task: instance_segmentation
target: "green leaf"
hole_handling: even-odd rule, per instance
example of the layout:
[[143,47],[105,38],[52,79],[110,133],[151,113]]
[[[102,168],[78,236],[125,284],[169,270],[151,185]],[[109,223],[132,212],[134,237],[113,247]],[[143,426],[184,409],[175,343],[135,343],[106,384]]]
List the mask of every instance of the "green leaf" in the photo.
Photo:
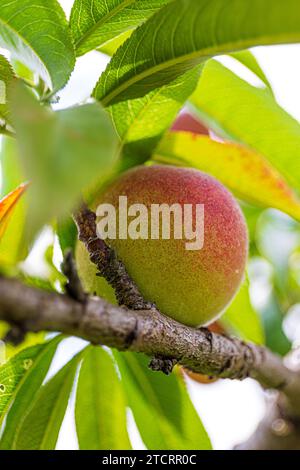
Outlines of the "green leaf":
[[[121,144],[119,150],[122,157],[120,170],[125,170],[129,167],[143,163],[150,158],[152,152],[165,131],[169,128],[183,105],[196,88],[202,67],[197,67],[193,70],[189,71],[175,80],[171,83],[155,90],[149,93],[144,97],[120,102],[108,108],[114,124],[120,138]],[[132,31],[128,31],[101,47],[101,51],[105,53],[112,54],[132,33]]]
[[141,355],[130,353],[121,353],[115,352],[115,355],[127,396],[128,404],[132,411],[141,436],[147,448],[159,450],[186,449],[211,449],[210,441],[201,421],[194,408],[187,393],[182,377],[174,373],[168,377],[160,373],[151,371],[148,367],[149,359]]
[[110,118],[98,103],[88,104],[55,112],[42,107],[34,98],[24,86],[19,85],[15,90],[12,99],[14,124],[16,129],[21,158],[26,171],[26,175],[33,183],[29,192],[31,198],[29,224],[31,234],[37,231],[40,227],[54,216],[63,216],[74,207],[80,198],[80,192],[94,184],[102,177],[109,174],[116,160],[118,140]]
[[300,236],[300,228],[298,223],[291,219],[273,210],[269,210],[263,212],[259,219],[257,224],[256,243],[259,253],[273,265],[274,269],[274,285],[283,305],[291,303],[289,283],[290,257],[295,249],[299,246]]
[[110,354],[100,347],[90,347],[83,361],[80,371],[77,390],[75,414],[78,439],[80,449],[85,450],[123,450],[131,448],[129,438],[127,433],[125,399],[122,384],[117,374],[116,367]]
[[202,121],[217,133],[225,137],[247,145],[258,152],[268,160],[293,187],[298,188],[300,180],[300,168],[298,163],[300,152],[300,124],[294,119],[277,104],[274,98],[268,90],[257,88],[241,79],[228,69],[216,61],[209,61],[204,69],[197,89],[190,100]]
[[9,113],[7,105],[8,93],[8,89],[12,82],[15,76],[14,72],[10,64],[4,56],[0,55],[0,120],[9,121]]
[[9,449],[14,447],[15,443],[15,437],[25,418],[29,407],[39,390],[47,373],[58,345],[63,336],[57,336],[51,341],[25,349],[11,359],[0,368],[0,383],[2,386],[0,389],[0,413],[1,411],[0,425],[3,421],[4,417],[6,417],[5,427],[0,442],[0,449]]
[[284,357],[291,349],[292,345],[290,341],[285,334],[282,327],[282,323],[284,314],[276,297],[274,290],[272,290],[269,295],[267,301],[259,309],[261,316],[266,338],[265,345],[272,351]]
[[17,387],[30,368],[26,366],[30,365],[39,357],[45,346],[43,343],[35,346],[25,349],[9,361],[0,367],[0,417],[2,422],[5,413],[9,407],[14,398],[14,394]]
[[[44,343],[45,339],[45,332],[39,332],[37,333],[28,333],[26,334],[21,344],[15,345],[8,343],[5,344],[5,361],[11,358],[23,350],[35,345],[39,344]],[[4,322],[0,322],[0,338],[5,337],[7,333],[11,330],[11,326]],[[1,416],[1,410],[0,412],[0,418]],[[0,350],[1,352],[1,345]]]
[[123,169],[142,163],[149,159],[155,147],[165,131],[170,127],[176,116],[185,102],[195,89],[199,80],[200,68],[198,67],[186,73],[167,86],[161,87],[142,98],[121,102],[108,108],[110,112],[112,119],[121,141],[119,151],[124,155],[121,164]]
[[16,141],[14,138],[8,137],[3,137],[1,142],[0,159],[3,177],[1,183],[0,194],[0,198],[12,191],[18,186],[24,182],[25,178],[18,156]]
[[[255,0],[244,2],[237,0],[177,0],[164,7],[134,32],[128,40],[117,51],[96,86],[94,94],[105,106],[128,99],[140,97],[157,88],[171,82],[188,70],[206,61],[209,57],[259,45],[275,44],[296,42],[300,40],[300,13],[298,0],[288,0],[284,3],[280,0]],[[263,22],[257,19],[263,17]]]
[[30,70],[27,66],[18,60],[14,59],[12,61],[12,65],[15,72],[17,76],[23,79],[29,84],[34,84],[34,72]]
[[[0,242],[0,265],[3,269],[4,266],[12,266],[26,257],[28,253],[28,246],[24,239],[24,232],[26,213],[26,194],[24,194],[25,199],[21,198],[17,205],[4,235]],[[6,194],[10,193],[15,188],[21,184],[25,179],[21,167],[18,155],[16,142],[14,138],[7,137],[2,138],[2,144],[0,152],[0,162],[3,176],[0,194],[0,198]]]
[[257,225],[259,218],[264,210],[263,208],[252,205],[244,202],[245,201],[240,200],[240,206],[242,210],[247,223],[249,243],[249,257],[257,255],[256,239]]
[[13,448],[17,450],[51,450],[55,449],[56,444],[59,432],[68,404],[79,362],[82,357],[82,351],[71,360],[50,380],[46,384],[42,386],[30,405],[25,417],[14,438]]
[[2,3],[0,13],[0,46],[9,50],[14,58],[19,60],[31,69],[35,71],[43,79],[50,89],[55,91],[63,87],[67,82],[74,67],[75,61],[74,48],[66,19],[63,11],[58,1],[54,0],[15,0]]
[[2,240],[13,217],[14,212],[19,203],[27,188],[27,184],[22,184],[16,188],[2,199],[0,201],[0,245]]
[[[19,276],[20,280],[25,284],[30,287],[35,287],[33,288],[41,289],[48,292],[57,292],[57,284],[55,289],[52,279],[47,279],[40,277],[35,276],[31,276],[26,273],[19,272]],[[60,278],[63,278],[65,284],[65,279],[63,275],[60,273]],[[36,333],[33,335],[37,335]],[[64,284],[63,287],[64,289]]]
[[125,31],[125,32],[109,41],[98,48],[96,49],[100,52],[105,54],[109,56],[112,56],[117,50],[131,35],[133,31],[134,30],[128,30],[130,31]]
[[70,248],[75,254],[76,245],[78,241],[78,232],[74,220],[70,217],[66,217],[58,220],[56,230],[61,250],[63,254]]
[[170,2],[170,0],[75,0],[71,13],[70,22],[71,29],[75,44],[76,51],[78,56],[94,49],[125,32],[134,28],[143,22],[161,7]]
[[239,62],[246,67],[257,76],[268,89],[272,94],[272,88],[270,83],[267,77],[261,67],[255,56],[249,50],[245,50],[243,51],[239,51],[231,53],[230,56],[237,60]]
[[267,160],[258,153],[236,143],[221,143],[213,141],[209,137],[196,135],[188,132],[170,132],[164,136],[153,156],[154,162],[196,168],[214,176],[235,193],[240,198],[248,202],[264,207],[274,207],[290,215],[296,219],[300,220],[300,200],[280,174],[271,166]]
[[219,320],[226,330],[238,335],[241,339],[259,344],[264,344],[265,341],[264,332],[260,316],[252,306],[249,293],[249,284],[248,280],[245,280],[233,301]]

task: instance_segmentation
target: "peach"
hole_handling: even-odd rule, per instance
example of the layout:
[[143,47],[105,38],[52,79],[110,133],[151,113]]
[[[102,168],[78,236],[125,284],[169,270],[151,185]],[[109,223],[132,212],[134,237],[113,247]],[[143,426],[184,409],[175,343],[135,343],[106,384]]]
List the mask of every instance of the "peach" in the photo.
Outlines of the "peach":
[[171,130],[176,131],[185,131],[190,132],[196,134],[205,135],[209,135],[209,132],[207,128],[197,119],[191,114],[189,112],[183,111],[183,112],[179,114],[177,118],[173,124],[171,128]]
[[[116,252],[118,257],[123,261],[130,275],[139,288],[145,299],[155,303],[161,312],[184,324],[194,326],[207,324],[215,320],[231,302],[239,287],[244,275],[248,249],[248,238],[246,224],[239,206],[229,191],[213,177],[194,169],[155,165],[137,167],[124,173],[101,194],[95,205],[95,209],[99,204],[107,203],[113,205],[119,215],[119,196],[127,196],[128,208],[133,204],[144,204],[151,211],[151,204],[179,204],[183,209],[185,204],[190,204],[194,209],[198,203],[204,206],[204,243],[201,249],[187,250],[187,239],[174,239],[175,219],[171,219],[171,239],[150,239],[150,228],[146,239],[121,239],[117,229],[117,238],[105,240]],[[111,300],[112,293],[103,280],[95,279],[95,269],[89,265],[88,258],[80,249],[78,257],[79,267],[86,287]],[[196,226],[195,210],[192,215],[193,228]],[[128,216],[128,225],[132,221],[132,217]]]

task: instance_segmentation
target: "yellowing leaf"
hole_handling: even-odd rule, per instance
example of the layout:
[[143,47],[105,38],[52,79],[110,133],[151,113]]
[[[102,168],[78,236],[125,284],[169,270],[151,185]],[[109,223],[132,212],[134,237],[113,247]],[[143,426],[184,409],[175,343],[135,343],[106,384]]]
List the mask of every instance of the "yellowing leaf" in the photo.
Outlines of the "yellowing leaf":
[[[11,267],[15,265],[26,258],[29,248],[24,236],[25,221],[27,217],[28,205],[27,197],[24,195],[17,203],[9,219],[9,223],[0,241],[0,263],[1,269],[4,267]],[[1,187],[0,200],[15,189],[26,179],[24,175],[18,152],[16,139],[5,137],[2,141],[0,156],[0,162],[2,170],[2,183]]]
[[19,185],[20,186],[3,198],[0,202],[0,241],[3,236],[9,222],[9,220],[17,203],[27,187],[27,183]]
[[239,144],[233,143],[222,143],[216,142],[205,136],[200,136],[187,132],[169,132],[162,140],[153,157],[154,162],[170,164],[180,166],[193,167],[213,175],[234,192],[236,196],[251,203],[266,207],[272,207],[280,210],[300,221],[300,200],[290,187],[282,175],[259,154]]
[[215,60],[209,60],[205,67],[195,93],[189,98],[194,110],[204,124],[220,136],[245,145],[264,156],[269,163],[277,169],[294,188],[299,188],[300,180],[299,152],[300,146],[300,124],[278,104],[268,89],[254,87],[239,77],[230,70]]

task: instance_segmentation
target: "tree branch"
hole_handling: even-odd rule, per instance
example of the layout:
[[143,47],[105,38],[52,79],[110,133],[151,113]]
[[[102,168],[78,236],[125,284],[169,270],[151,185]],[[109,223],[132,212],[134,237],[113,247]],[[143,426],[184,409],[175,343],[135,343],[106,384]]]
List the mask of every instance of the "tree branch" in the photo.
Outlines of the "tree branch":
[[140,352],[150,356],[159,357],[177,361],[183,366],[200,373],[218,377],[234,379],[255,378],[265,387],[280,390],[285,397],[285,405],[292,416],[300,415],[300,376],[283,365],[281,359],[264,348],[243,342],[238,339],[212,333],[205,329],[196,329],[185,326],[159,313],[157,309],[136,311],[112,305],[99,298],[89,296],[84,304],[65,295],[48,292],[27,286],[14,279],[0,278],[0,319],[26,331],[58,331],[83,338],[94,344],[100,344],[119,349]]

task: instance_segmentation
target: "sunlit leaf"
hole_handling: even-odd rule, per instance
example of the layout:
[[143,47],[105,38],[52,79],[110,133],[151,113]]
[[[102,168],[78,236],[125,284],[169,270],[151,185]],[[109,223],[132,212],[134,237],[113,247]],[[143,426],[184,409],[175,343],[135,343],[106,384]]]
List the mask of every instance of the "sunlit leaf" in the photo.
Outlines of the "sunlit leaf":
[[[45,336],[45,332],[40,332],[36,333],[29,333],[25,334],[24,340],[20,344],[16,345],[9,343],[5,343],[5,359],[7,360],[14,356],[23,350],[30,347],[44,342]],[[0,322],[0,339],[5,337],[7,333],[11,331],[11,326],[4,322]]]
[[90,262],[88,251],[87,251],[85,246],[82,242],[78,241],[76,245],[76,249],[75,252],[76,256],[76,260],[79,270],[81,277],[82,283],[85,291],[93,294],[95,293],[104,299],[111,303],[117,304],[117,301],[114,289],[109,285],[107,281],[102,277],[97,276],[98,271],[96,265]]
[[[116,52],[96,86],[94,96],[106,106],[118,102],[143,96],[151,91],[169,83],[198,64],[205,62],[209,57],[255,46],[261,45],[296,42],[300,40],[300,30],[299,26],[300,14],[298,0],[253,0],[249,2],[242,2],[238,0],[177,0],[164,7],[134,32],[128,40]],[[264,21],[257,21],[257,18],[264,18]],[[218,30],[216,35],[216,25],[218,25]]]
[[254,87],[240,78],[228,69],[216,61],[209,61],[206,65],[201,76],[197,89],[190,100],[201,120],[218,134],[224,137],[245,144],[265,157],[294,188],[299,188],[300,176],[299,158],[300,154],[300,124],[279,106],[272,95],[268,90]]
[[59,432],[68,404],[74,382],[75,376],[82,355],[80,352],[71,360],[52,378],[44,385],[40,389],[30,404],[26,416],[18,430],[14,439],[14,449],[19,450],[54,450],[55,448]]
[[245,51],[237,51],[230,54],[231,58],[232,57],[249,69],[252,72],[256,75],[269,90],[272,94],[272,88],[270,83],[267,77],[256,58],[251,51],[247,50],[243,50]]
[[98,51],[110,56],[112,56],[117,50],[131,35],[133,31],[134,30],[130,30],[125,32],[113,39],[102,45],[101,47],[97,48]]
[[193,167],[213,175],[229,188],[240,198],[264,207],[275,207],[300,220],[300,200],[284,179],[269,163],[266,159],[256,152],[238,144],[232,143],[222,143],[216,142],[205,136],[200,136],[187,132],[170,132],[163,138],[155,152],[153,159],[158,162],[181,166]]
[[114,362],[110,354],[99,347],[90,347],[83,361],[80,371],[77,390],[75,414],[76,420],[76,426],[79,444],[80,449],[87,450],[123,450],[131,448],[127,430],[125,401],[122,383],[118,376]]
[[16,434],[25,418],[29,407],[39,390],[46,375],[58,345],[62,339],[61,335],[48,342],[40,345],[36,345],[22,351],[11,359],[0,368],[0,398],[0,425],[6,417],[4,430],[0,442],[0,449],[9,449],[14,447]]
[[288,271],[287,275],[288,279],[287,280],[289,299],[290,304],[296,304],[300,303],[300,288],[299,290],[300,284],[300,239],[295,249],[293,250],[288,259]]
[[0,243],[12,215],[14,209],[19,200],[25,191],[27,187],[26,182],[17,188],[6,196],[0,201]]
[[0,47],[8,49],[14,58],[19,60],[31,69],[38,73],[51,90],[57,90],[63,87],[68,80],[73,69],[75,60],[74,48],[66,19],[63,11],[58,1],[54,0],[14,0],[15,1],[2,2],[0,12]]
[[190,400],[181,376],[174,373],[168,377],[160,373],[151,371],[148,367],[149,359],[143,356],[132,353],[116,353],[115,355],[127,396],[128,404],[132,411],[138,428],[144,443],[150,449],[162,450],[183,449],[211,449],[211,443],[203,425]]
[[13,68],[17,76],[23,79],[29,84],[34,84],[35,79],[34,72],[28,68],[25,64],[16,59],[12,59],[12,62]]
[[75,0],[71,13],[70,22],[71,29],[75,44],[76,51],[79,56],[106,43],[113,38],[117,37],[123,33],[134,28],[143,22],[161,7],[170,2],[170,0]]
[[11,402],[13,401],[15,392],[17,387],[28,372],[29,368],[27,365],[32,365],[35,360],[39,357],[45,346],[44,344],[39,344],[22,351],[8,362],[0,366],[0,417],[3,421],[4,414],[8,409]]
[[122,102],[114,105],[108,108],[121,141],[119,152],[124,156],[121,161],[122,169],[145,162],[150,157],[152,152],[166,129],[170,127],[176,116],[187,99],[195,89],[197,85],[201,69],[197,68],[188,72],[170,84],[157,89],[144,97]]
[[78,232],[74,221],[71,217],[67,217],[62,219],[57,222],[56,232],[58,237],[61,250],[63,254],[70,248],[75,253],[75,248],[78,241]]
[[[9,222],[3,235],[0,241],[0,267],[13,266],[19,261],[23,260],[26,256],[28,252],[28,247],[24,239],[24,231],[26,212],[27,196],[25,193],[18,201],[13,210],[10,217]],[[25,180],[25,178],[20,167],[20,163],[15,139],[7,137],[3,138],[0,154],[0,159],[2,171],[1,198],[11,192]]]
[[0,120],[9,121],[9,113],[7,105],[8,95],[8,89],[13,80],[15,75],[11,66],[7,59],[4,56],[0,55]]

